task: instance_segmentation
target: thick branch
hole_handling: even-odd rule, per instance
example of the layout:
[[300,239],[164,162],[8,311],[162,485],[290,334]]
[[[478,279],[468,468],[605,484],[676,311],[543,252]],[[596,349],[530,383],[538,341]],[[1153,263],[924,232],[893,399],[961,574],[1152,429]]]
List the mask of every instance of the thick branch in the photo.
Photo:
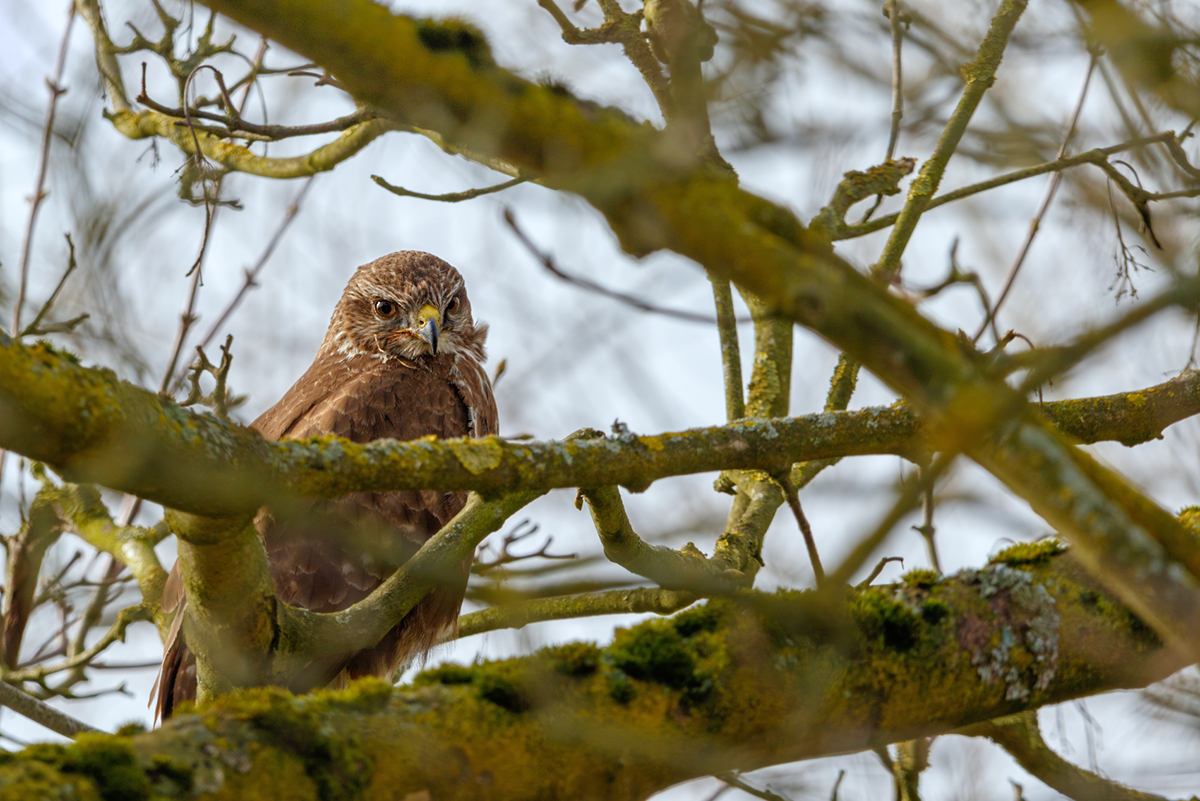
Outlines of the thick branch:
[[[825,238],[808,233],[791,212],[741,190],[728,176],[681,158],[663,135],[614,110],[583,103],[551,87],[534,85],[496,67],[483,38],[459,24],[413,21],[366,0],[330,4],[319,0],[209,0],[209,6],[323,65],[360,102],[371,104],[401,123],[434,130],[448,140],[511,163],[551,187],[579,193],[604,214],[627,252],[640,254],[667,247],[747,289],[796,322],[816,331],[902,394],[947,437],[941,444],[981,461],[1079,546],[1081,557],[1130,604],[1181,647],[1200,650],[1191,634],[1200,619],[1200,549],[1180,550],[1181,526],[1137,491],[1107,494],[1120,479],[1088,458],[1070,453],[1070,444],[1028,418],[1028,404],[998,376],[988,375],[983,356],[961,346],[955,336],[922,317],[915,309],[833,254]],[[1139,574],[1109,561],[1123,546],[1113,546],[1114,535],[1151,558]],[[987,41],[1002,39],[1023,3],[1005,2]],[[993,458],[988,439],[1002,423],[1022,420],[1006,429],[1005,458]],[[972,65],[970,80],[994,71],[993,54]],[[1176,302],[1196,304],[1198,287],[1192,281]],[[1046,463],[1074,462],[1081,470],[1044,470]],[[446,41],[443,25],[452,26],[454,47],[428,45]],[[1140,524],[1131,532],[1122,528],[1133,519]]]
[[[45,463],[74,480],[92,482],[195,514],[218,515],[255,510],[266,502],[292,496],[338,497],[351,492],[438,488],[496,493],[526,489],[619,485],[642,490],[661,477],[727,469],[781,470],[798,461],[848,455],[921,453],[926,449],[918,416],[903,406],[769,420],[754,420],[661,435],[552,442],[509,442],[499,439],[398,442],[388,440],[362,445],[330,437],[298,442],[267,442],[248,428],[183,409],[167,399],[120,381],[108,370],[88,368],[40,343],[27,346],[0,335],[0,446]],[[1200,373],[1191,370],[1170,381],[1138,392],[1047,403],[1040,408],[1064,433],[1087,443],[1114,439],[1130,445],[1160,436],[1165,427],[1200,412]],[[111,524],[106,512],[96,532]]]
[[[1044,555],[1029,562],[1018,557],[928,585],[874,587],[854,595],[840,611],[842,624],[831,629],[812,595],[748,596],[759,614],[716,602],[621,632],[607,649],[575,643],[521,659],[467,666],[448,665],[419,677],[414,688],[398,690],[376,681],[295,701],[279,690],[256,690],[218,700],[195,715],[179,715],[158,731],[127,739],[88,740],[88,748],[106,744],[130,769],[121,773],[72,771],[74,750],[61,755],[33,749],[0,765],[0,784],[35,770],[48,782],[98,783],[103,795],[111,775],[163,794],[186,774],[193,798],[252,796],[280,786],[315,797],[335,782],[339,798],[571,799],[633,801],[688,778],[858,750],[945,732],[989,719],[1114,688],[1144,685],[1181,666],[1132,615],[1096,585],[1069,557]],[[995,649],[1003,630],[1013,635],[1011,648]],[[821,632],[842,631],[845,639],[831,641]]]

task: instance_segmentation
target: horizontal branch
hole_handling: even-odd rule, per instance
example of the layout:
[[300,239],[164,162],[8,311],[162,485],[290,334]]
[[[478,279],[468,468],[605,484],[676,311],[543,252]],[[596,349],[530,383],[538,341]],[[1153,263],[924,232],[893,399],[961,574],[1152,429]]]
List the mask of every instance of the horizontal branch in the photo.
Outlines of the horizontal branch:
[[[242,426],[181,408],[172,401],[117,379],[110,371],[88,367],[42,343],[25,345],[0,334],[0,446],[51,466],[72,481],[95,483],[194,514],[217,515],[244,512],[287,497],[337,497],[351,492],[426,489],[494,494],[522,490],[621,485],[640,492],[662,477],[732,469],[785,470],[795,462],[841,456],[876,454],[917,455],[925,450],[921,424],[910,408],[897,406],[769,420],[745,420],[721,426],[647,436],[626,435],[556,442],[514,442],[492,437],[479,440],[382,440],[363,445],[332,437],[275,443]],[[1200,373],[1190,371],[1170,381],[1138,392],[1043,404],[1043,412],[1067,434],[1087,443],[1110,439],[1132,444],[1159,436],[1166,426],[1200,412]]]
[[35,771],[48,786],[69,782],[92,783],[102,797],[115,797],[111,782],[140,783],[145,795],[164,794],[186,775],[195,798],[268,796],[285,786],[297,795],[324,795],[335,782],[339,798],[573,799],[577,801],[635,801],[688,778],[855,751],[949,731],[990,719],[1111,689],[1146,685],[1185,664],[1066,555],[1051,555],[1054,547],[1024,547],[982,569],[931,582],[919,575],[900,585],[873,587],[846,597],[833,627],[813,593],[744,596],[747,606],[717,601],[622,631],[603,649],[579,643],[544,650],[532,657],[464,666],[446,665],[417,677],[411,688],[396,689],[374,680],[296,700],[279,690],[253,690],[220,698],[196,714],[179,714],[159,730],[129,738],[88,739],[82,748],[108,748],[109,759],[125,766],[121,772],[72,770],[78,750],[51,753],[33,748],[0,764],[0,784]]
[[370,119],[347,128],[337,139],[304,155],[291,157],[274,157],[260,156],[244,146],[230,142],[196,125],[192,131],[175,117],[152,110],[135,111],[125,110],[109,115],[114,127],[130,139],[160,137],[168,140],[185,153],[194,154],[198,142],[203,155],[226,169],[268,178],[287,179],[309,176],[332,169],[353,156],[381,135],[398,127],[384,119]]
[[520,629],[532,623],[605,615],[652,613],[663,615],[670,615],[694,603],[698,599],[692,593],[655,588],[634,588],[537,599],[501,605],[462,615],[458,622],[458,637],[462,638],[502,629]]
[[[1106,163],[1109,156],[1156,144],[1178,144],[1178,137],[1173,131],[1168,131],[1152,136],[1137,138],[1112,146],[1090,150],[1079,154],[1024,168],[954,190],[946,192],[930,200],[925,209],[927,211],[949,203],[1006,185],[1053,172],[1057,172],[1081,165]],[[834,210],[842,212],[843,217],[837,217],[835,213],[826,215],[822,220],[830,232],[830,236],[833,241],[859,237],[894,225],[900,215],[896,213],[858,224],[844,225],[844,210],[835,203],[830,203]],[[846,196],[850,190],[843,188],[844,181],[838,186],[838,196]]]

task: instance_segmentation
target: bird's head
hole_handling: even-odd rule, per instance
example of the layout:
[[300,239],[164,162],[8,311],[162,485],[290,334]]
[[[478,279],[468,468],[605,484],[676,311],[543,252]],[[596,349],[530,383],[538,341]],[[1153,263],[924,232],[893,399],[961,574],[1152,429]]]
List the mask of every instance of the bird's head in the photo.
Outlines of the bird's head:
[[487,326],[474,323],[462,277],[454,267],[431,254],[415,251],[402,251],[387,255],[359,268],[349,281],[334,312],[324,345],[347,355],[362,353],[396,357],[412,360],[423,357],[452,359],[461,354],[483,361]]

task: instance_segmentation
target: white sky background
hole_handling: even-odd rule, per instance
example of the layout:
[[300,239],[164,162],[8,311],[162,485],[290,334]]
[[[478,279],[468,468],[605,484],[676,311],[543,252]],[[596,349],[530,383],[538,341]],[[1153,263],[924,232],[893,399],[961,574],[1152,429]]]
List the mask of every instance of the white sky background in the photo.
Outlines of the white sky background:
[[[640,434],[720,423],[724,412],[716,328],[648,315],[564,284],[548,274],[508,232],[500,212],[509,205],[528,234],[565,269],[672,308],[711,311],[710,283],[690,261],[666,252],[636,262],[622,255],[601,216],[580,200],[531,185],[452,206],[394,197],[372,184],[371,173],[416,191],[438,193],[490,185],[507,179],[412,136],[392,133],[316,180],[296,221],[227,330],[235,336],[231,387],[250,398],[236,414],[247,423],[277,399],[309,364],[344,282],[356,266],[395,249],[429,250],[456,265],[465,276],[476,317],[491,322],[491,366],[507,358],[507,372],[497,387],[502,433],[558,439],[583,425],[606,429],[618,418]],[[152,206],[113,247],[117,294],[105,293],[85,257],[59,308],[60,318],[91,310],[97,332],[105,314],[129,331],[146,366],[118,360],[116,350],[65,338],[62,342],[156,390],[174,337],[204,214],[173,197],[180,154],[163,142],[155,168],[146,141],[128,141],[100,118],[92,43],[80,20],[71,41],[59,123],[87,118],[82,171],[60,157],[53,161],[31,265],[30,298],[40,304],[65,264],[64,231],[83,242],[79,210],[108,207],[123,212],[149,197]],[[886,144],[890,97],[830,59],[830,46],[812,42],[769,98],[768,119],[786,141],[745,151],[725,150],[748,189],[790,206],[806,221],[828,200],[842,173],[881,162]],[[1132,307],[1115,303],[1113,226],[1082,207],[1075,183],[1066,180],[1001,316],[1001,329],[1014,328],[1039,344],[1054,344]],[[0,285],[7,328],[50,73],[60,40],[67,4],[0,0]],[[577,94],[658,122],[652,97],[616,46],[569,47],[533,0],[496,4],[403,0],[392,7],[407,14],[461,14],[486,29],[498,63],[528,76],[564,79]],[[903,279],[912,288],[937,284],[947,273],[949,247],[957,237],[960,264],[978,271],[994,296],[1047,181],[1043,176],[928,213],[907,251]],[[1108,775],[1169,796],[1200,791],[1198,731],[1147,719],[1135,693],[1114,693],[1085,702],[1099,726],[1093,758]],[[1048,528],[980,469],[963,463],[941,493],[950,498],[937,512],[938,546],[945,572],[979,566],[1006,542],[1040,537]],[[194,335],[206,331],[259,254],[300,185],[231,174],[224,195],[242,200],[245,211],[221,210],[209,248]],[[853,459],[822,475],[802,496],[825,564],[836,564],[892,503],[891,485],[908,466],[893,457]],[[1180,315],[1161,315],[1084,363],[1047,392],[1047,398],[1102,394],[1157,384],[1188,362],[1193,322]],[[1048,126],[1055,144],[1084,78],[1087,55],[1064,47],[1062,52],[1006,59],[997,83],[974,120],[973,131],[997,123],[1001,108],[1023,122]],[[938,738],[921,785],[925,799],[1011,799],[1010,777],[1021,783],[1029,800],[1059,798],[984,740]],[[648,539],[712,548],[729,500],[711,491],[711,475],[664,480],[627,500],[634,525]],[[1170,510],[1200,501],[1200,426],[1190,420],[1169,429],[1164,440],[1129,449],[1110,443],[1093,449]],[[798,798],[827,797],[839,769],[846,769],[841,799],[889,797],[891,780],[869,753],[777,768],[753,776]],[[543,624],[464,640],[442,649],[433,659],[471,660],[526,652],[543,644],[578,639],[607,640],[630,616]],[[145,705],[155,671],[98,671],[89,692],[125,683],[131,694],[65,704],[71,713],[109,731],[128,719],[150,719]],[[277,77],[268,84],[271,122],[315,122],[348,112],[351,104],[333,89],[312,90],[307,81]],[[571,493],[557,491],[527,510],[559,551],[593,556],[600,551],[587,514],[574,511]],[[820,410],[837,351],[797,328],[792,393],[793,414]],[[811,585],[811,573],[792,519],[781,513],[767,539],[759,588]],[[891,52],[876,2],[830,2],[833,27],[853,18],[856,34],[840,41],[886,75]],[[1042,710],[1046,739],[1069,759],[1089,767],[1088,724],[1076,704]],[[1073,151],[1121,142],[1116,113],[1097,74]],[[941,325],[975,331],[981,315],[972,291],[960,287],[921,307]],[[995,3],[961,3],[951,20],[942,4],[919,5],[974,49]],[[105,3],[113,38],[127,42],[129,18],[153,39],[160,32],[148,2]],[[153,662],[162,651],[152,627],[138,624],[107,662]],[[1192,219],[1169,220],[1164,207],[1156,216],[1161,235],[1182,244],[1179,268],[1194,268],[1198,227]],[[150,62],[150,95],[175,105],[165,69],[142,53],[122,60],[129,95],[137,95],[141,59]],[[926,565],[925,546],[905,521],[882,550],[905,558],[904,570]],[[1019,29],[1022,35],[1070,26],[1065,3],[1036,4]],[[863,267],[875,261],[887,231],[839,245],[839,252]],[[897,154],[926,159],[939,123],[902,135]],[[943,191],[995,173],[962,156],[952,160]],[[894,395],[864,374],[851,407],[890,403]],[[0,718],[3,732],[24,739],[47,739],[45,731],[7,711]],[[15,530],[15,470],[6,471],[0,530]],[[707,798],[719,785],[706,779],[668,791],[662,799]],[[906,81],[918,86],[930,63],[911,45],[905,52]],[[740,139],[728,109],[716,106],[713,115],[723,145]],[[1134,276],[1142,299],[1164,283],[1167,270]],[[312,140],[272,144],[272,156],[310,150]],[[956,98],[958,91],[944,78],[921,91]],[[56,624],[46,618],[31,625],[29,643]],[[267,61],[277,66],[301,61],[276,49]],[[76,544],[63,541],[49,561],[68,559]],[[742,326],[743,353],[751,354],[752,330]],[[904,569],[890,564],[879,581],[895,579]],[[897,210],[904,196],[890,199],[877,214]],[[259,120],[259,100],[252,97],[246,116]],[[610,565],[602,576],[619,580],[624,572]],[[594,3],[576,21],[595,22]],[[173,558],[173,544],[163,543],[164,563]]]

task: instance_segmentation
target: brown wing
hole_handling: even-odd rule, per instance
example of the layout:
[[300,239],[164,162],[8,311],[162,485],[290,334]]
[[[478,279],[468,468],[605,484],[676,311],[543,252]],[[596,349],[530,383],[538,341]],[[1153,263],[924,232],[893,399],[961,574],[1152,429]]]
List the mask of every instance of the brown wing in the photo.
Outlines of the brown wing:
[[[281,399],[251,425],[268,439],[299,438],[331,433],[360,443],[386,437],[407,441],[431,434],[441,437],[486,436],[497,431],[497,409],[487,375],[475,360],[462,359],[446,373],[391,360],[385,363],[362,357],[338,362],[318,359]],[[264,509],[256,521],[267,548],[277,595],[286,603],[318,611],[338,611],[364,598],[463,507],[465,493],[426,492],[359,493],[336,501],[313,502],[303,513],[278,522]],[[307,683],[293,687],[297,692],[327,681],[343,666],[349,676],[389,675],[399,662],[434,645],[456,622],[471,563],[466,561],[458,579],[430,594],[374,648],[358,653],[339,665],[316,666]],[[165,720],[178,703],[195,697],[195,664],[175,625],[168,639],[156,712]],[[186,603],[179,580],[169,582],[163,605],[177,606],[179,623]],[[345,547],[329,533],[351,527],[357,532],[352,547]],[[377,547],[363,547],[366,539]],[[171,575],[178,578],[178,563]]]
[[482,365],[473,359],[460,358],[454,368],[452,381],[468,410],[470,422],[470,437],[483,437],[498,433],[498,413],[491,383]]
[[[278,595],[284,602],[318,611],[338,611],[362,599],[458,511],[466,499],[462,493],[419,492],[360,493],[332,502],[316,502],[302,515],[278,522],[265,513],[257,521],[267,548]],[[314,403],[294,404],[285,409],[308,407],[297,419],[285,424],[279,419],[269,420],[273,427],[283,427],[289,439],[331,433],[360,443],[386,437],[409,440],[432,434],[441,437],[464,436],[468,431],[468,412],[453,385],[428,369],[394,361],[372,361],[364,365],[352,365],[345,381]],[[356,530],[354,547],[347,548],[329,533],[350,526]]]

